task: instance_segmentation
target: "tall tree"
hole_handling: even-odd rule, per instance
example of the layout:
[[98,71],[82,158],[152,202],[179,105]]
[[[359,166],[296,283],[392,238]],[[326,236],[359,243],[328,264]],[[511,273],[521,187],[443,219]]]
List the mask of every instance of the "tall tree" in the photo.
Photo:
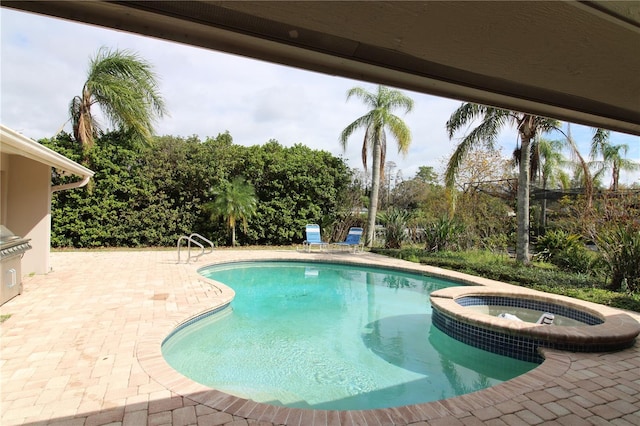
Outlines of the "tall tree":
[[611,170],[612,178],[610,190],[617,191],[619,187],[620,172],[624,170],[629,171],[634,171],[640,169],[640,165],[624,157],[628,150],[628,145],[624,144],[616,145],[612,145],[609,140],[610,133],[608,130],[596,129],[594,136],[592,139],[590,154],[592,159],[596,159],[599,154],[603,159],[598,163],[599,169],[595,175],[600,175],[607,171]]
[[452,114],[446,124],[446,128],[451,139],[461,129],[479,120],[479,124],[463,137],[449,160],[445,174],[445,182],[447,187],[453,190],[457,173],[464,158],[474,145],[483,144],[493,148],[496,142],[500,131],[508,124],[516,127],[519,137],[519,166],[517,200],[517,226],[516,259],[522,263],[529,263],[529,252],[530,229],[529,210],[529,196],[531,172],[531,161],[532,145],[537,135],[553,130],[559,130],[559,121],[528,114],[495,108],[472,103],[464,103]]
[[142,59],[136,54],[127,50],[111,50],[103,46],[90,61],[87,79],[83,86],[81,95],[75,96],[70,103],[70,118],[72,122],[74,138],[83,146],[85,153],[90,150],[99,129],[99,125],[91,109],[93,105],[98,104],[103,113],[112,125],[145,143],[150,143],[153,135],[153,121],[166,113],[164,102],[158,90],[157,78],[150,64]]
[[490,193],[497,195],[501,193],[505,196],[513,191],[509,190],[515,187],[512,182],[514,176],[513,171],[514,164],[512,160],[504,157],[499,149],[492,148],[479,145],[472,146],[460,164],[459,170],[457,176],[457,187],[463,191],[476,190],[482,188]]
[[366,243],[370,248],[373,243],[375,232],[375,228],[380,182],[384,175],[384,168],[387,147],[385,129],[388,129],[398,145],[398,152],[406,154],[411,142],[411,133],[409,127],[397,116],[391,112],[399,107],[407,113],[413,109],[414,101],[400,91],[379,85],[376,93],[371,93],[360,87],[354,87],[347,92],[347,101],[352,97],[360,98],[371,110],[348,125],[342,132],[339,139],[345,151],[349,137],[358,129],[365,128],[365,133],[362,148],[362,160],[366,173],[367,167],[367,161],[370,151],[372,156],[372,176],[367,225],[367,236]]
[[415,179],[419,180],[424,183],[434,185],[438,185],[438,175],[431,166],[420,166],[414,178]]
[[238,220],[242,221],[245,233],[248,225],[248,219],[255,214],[257,206],[257,200],[254,187],[248,183],[241,177],[236,177],[221,189],[214,192],[214,200],[207,204],[206,208],[211,212],[211,220],[221,217],[225,220],[231,233],[231,245],[233,248],[236,244],[236,223]]
[[[564,141],[558,140],[550,140],[539,138],[536,143],[537,155],[539,158],[539,166],[537,171],[538,181],[544,192],[551,185],[565,189],[569,187],[569,176],[563,168],[570,163],[565,160],[561,152],[565,145]],[[542,198],[540,217],[540,227],[544,230],[546,226],[546,218],[547,198]]]

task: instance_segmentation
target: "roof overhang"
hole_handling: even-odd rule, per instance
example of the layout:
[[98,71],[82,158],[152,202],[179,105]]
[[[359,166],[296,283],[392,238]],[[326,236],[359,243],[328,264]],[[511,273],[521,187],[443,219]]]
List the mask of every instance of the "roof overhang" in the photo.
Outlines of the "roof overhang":
[[640,1],[339,1],[3,1],[2,6],[108,27],[325,73],[560,119],[577,123],[640,135]]
[[87,168],[25,136],[3,125],[0,125],[0,152],[5,154],[22,156],[57,169],[61,174],[68,175],[75,175],[81,177],[80,181],[57,187],[52,187],[53,190],[68,189],[74,187],[84,186],[95,173]]

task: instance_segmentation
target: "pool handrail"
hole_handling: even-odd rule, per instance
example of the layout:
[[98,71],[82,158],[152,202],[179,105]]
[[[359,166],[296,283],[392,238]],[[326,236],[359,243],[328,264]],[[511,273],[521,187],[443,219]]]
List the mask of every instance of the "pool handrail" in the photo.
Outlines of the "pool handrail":
[[[193,240],[195,236],[196,237],[202,240],[207,243],[210,247],[210,251],[206,251],[206,252],[202,254],[208,254],[213,252],[215,243],[201,235],[197,233],[193,233],[188,236]],[[204,250],[209,250],[209,248],[208,248]]]
[[[180,263],[181,244],[183,240],[187,240],[187,244],[188,256],[186,262],[187,264],[192,257],[197,260],[201,256],[205,254],[212,253],[214,248],[214,243],[208,239],[197,233],[193,233],[188,236],[181,236],[178,240],[177,246],[178,256],[178,263]],[[193,256],[191,254],[191,243],[200,247],[200,253]],[[205,251],[209,249],[208,247],[206,250],[203,244],[195,240],[196,237],[202,240],[207,243],[210,247],[210,251]]]

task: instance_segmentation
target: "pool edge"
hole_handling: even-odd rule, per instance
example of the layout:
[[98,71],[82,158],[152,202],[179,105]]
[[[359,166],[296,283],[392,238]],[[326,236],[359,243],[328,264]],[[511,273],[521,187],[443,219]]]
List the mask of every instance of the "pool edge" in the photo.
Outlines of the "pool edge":
[[[162,356],[161,349],[162,342],[176,326],[199,314],[214,308],[215,303],[224,303],[224,296],[217,299],[191,305],[188,312],[177,313],[172,319],[163,322],[139,341],[136,350],[136,356],[144,371],[155,381],[170,391],[193,401],[224,412],[253,420],[269,422],[276,424],[308,424],[302,422],[310,413],[321,412],[329,425],[329,419],[344,419],[346,415],[356,423],[358,419],[363,419],[363,425],[370,418],[389,419],[389,423],[408,423],[441,419],[466,410],[470,412],[483,408],[493,407],[497,403],[507,401],[518,395],[545,388],[546,384],[569,370],[572,360],[568,353],[545,349],[541,350],[545,359],[540,366],[523,375],[489,388],[468,394],[448,399],[405,406],[361,411],[309,410],[272,406],[229,395],[222,392],[199,384],[183,376],[168,365]],[[448,271],[423,265],[405,264],[399,267],[391,264],[372,264],[356,257],[352,259],[343,259],[337,263],[382,267],[412,272],[425,273],[444,278],[458,280],[461,274],[456,273],[449,277]],[[491,287],[502,283],[471,276],[464,276],[464,284],[485,287]],[[258,258],[250,260],[297,260],[278,258]],[[227,261],[210,263],[232,263]],[[209,281],[200,275],[199,279]],[[515,289],[521,288],[504,284]],[[212,285],[220,285],[212,280]],[[336,261],[324,258],[323,261]]]

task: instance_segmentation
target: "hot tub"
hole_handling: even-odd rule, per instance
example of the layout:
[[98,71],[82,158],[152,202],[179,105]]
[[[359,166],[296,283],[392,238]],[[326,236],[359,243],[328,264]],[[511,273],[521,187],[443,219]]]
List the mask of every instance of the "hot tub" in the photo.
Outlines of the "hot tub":
[[551,314],[553,320],[550,325],[557,326],[584,326],[602,324],[604,321],[602,317],[584,308],[578,309],[573,307],[526,297],[480,295],[478,296],[464,296],[456,299],[456,303],[460,305],[484,314],[498,317],[506,313],[507,318],[514,317],[522,321],[537,324],[545,314]]
[[[640,324],[631,317],[617,310],[603,306],[566,297],[552,295],[517,287],[511,292],[494,288],[477,286],[448,288],[431,293],[432,321],[435,326],[452,337],[470,345],[492,352],[531,362],[543,362],[543,357],[538,349],[545,348],[576,352],[604,352],[624,349],[633,345],[640,331]],[[490,306],[498,307],[502,310],[512,307],[550,313],[577,321],[578,325],[544,325],[526,321],[517,321],[500,317],[477,309]]]

